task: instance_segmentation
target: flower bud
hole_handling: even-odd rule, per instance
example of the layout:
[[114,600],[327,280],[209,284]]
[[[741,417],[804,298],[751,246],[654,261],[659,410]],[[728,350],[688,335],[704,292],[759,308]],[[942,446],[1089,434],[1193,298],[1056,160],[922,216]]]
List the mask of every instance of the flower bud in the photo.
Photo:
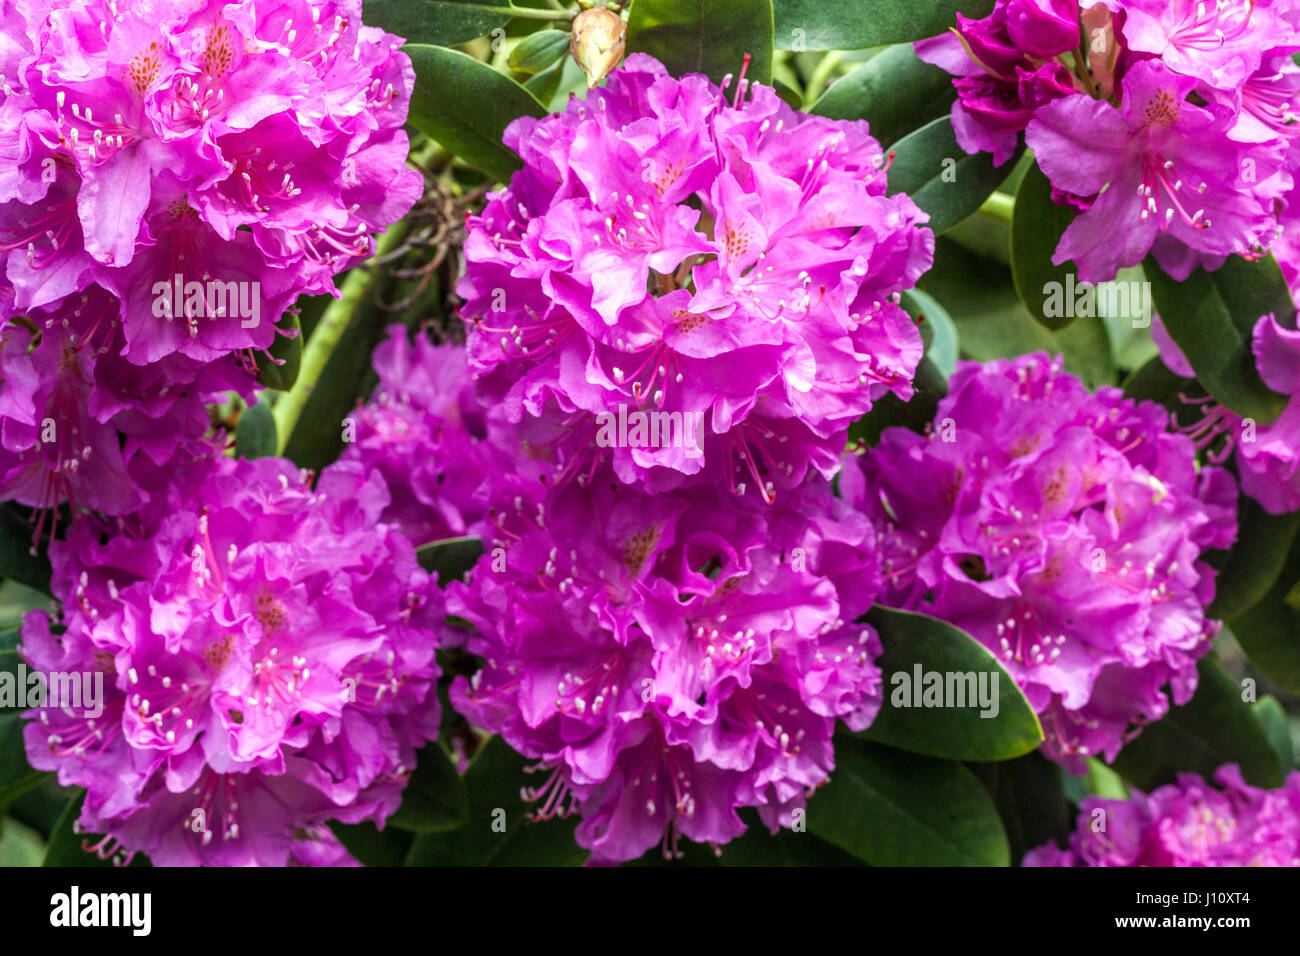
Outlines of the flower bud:
[[594,86],[622,61],[625,49],[626,24],[619,15],[602,6],[580,12],[574,19],[570,49],[575,60],[587,76],[589,88]]

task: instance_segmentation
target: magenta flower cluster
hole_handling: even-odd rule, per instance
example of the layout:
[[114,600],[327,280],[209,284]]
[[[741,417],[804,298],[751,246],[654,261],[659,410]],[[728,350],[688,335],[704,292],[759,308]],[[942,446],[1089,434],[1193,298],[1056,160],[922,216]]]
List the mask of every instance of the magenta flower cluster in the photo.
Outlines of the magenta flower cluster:
[[359,0],[253,3],[89,0],[77,3],[4,3],[0,72],[0,358],[0,498],[48,510],[62,504],[125,515],[143,501],[124,466],[141,451],[157,463],[207,427],[204,405],[232,389],[248,397],[254,390],[254,356],[274,344],[280,317],[302,293],[333,292],[333,275],[372,250],[371,233],[404,216],[422,190],[421,177],[404,164],[409,145],[402,129],[414,73],[398,38],[362,25]]
[[1064,0],[999,0],[990,16],[975,21],[960,15],[954,32],[916,44],[920,57],[953,73],[959,96],[950,115],[959,144],[969,153],[990,152],[999,165],[1011,157],[1021,134],[1054,188],[1054,199],[1081,212],[1062,237],[1052,261],[1074,260],[1082,282],[1106,281],[1151,253],[1167,273],[1183,279],[1199,265],[1216,270],[1230,254],[1257,255],[1267,250],[1288,222],[1299,156],[1294,149],[1300,73],[1291,56],[1300,49],[1300,7],[1291,0],[1222,0],[1197,4],[1188,0],[1106,0],[1093,4]]
[[1090,796],[1081,802],[1079,818],[1066,850],[1049,843],[1027,853],[1023,866],[1172,867],[1300,866],[1300,773],[1292,772],[1281,789],[1265,790],[1246,784],[1237,765],[1227,764],[1215,771],[1213,787],[1196,773],[1178,774],[1177,782],[1160,787],[1148,795],[1135,791],[1129,801]]
[[1214,572],[1203,559],[1205,550],[1228,547],[1236,538],[1236,484],[1229,473],[1217,467],[1197,468],[1191,438],[1167,431],[1167,412],[1155,403],[1135,403],[1108,386],[1093,395],[1055,359],[1041,353],[985,363],[960,362],[927,435],[892,427],[840,477],[840,490],[881,528],[885,604],[935,615],[967,631],[995,654],[1041,717],[1046,755],[1081,773],[1086,756],[1113,757],[1142,727],[1190,698],[1197,684],[1196,659],[1208,652],[1220,625],[1204,615],[1214,593]]
[[316,483],[285,460],[177,457],[164,473],[140,476],[151,489],[151,504],[124,519],[82,518],[51,549],[61,616],[29,611],[22,632],[22,654],[41,671],[102,674],[104,692],[96,711],[50,706],[31,711],[24,738],[32,766],[57,772],[60,784],[87,789],[79,824],[83,830],[105,835],[104,851],[145,852],[155,865],[281,865],[346,857],[323,825],[327,820],[383,822],[398,806],[419,746],[438,735],[436,634],[442,623],[443,593],[418,564],[406,536],[379,520],[390,500],[382,478],[347,462],[328,467]]
[[[801,483],[810,468],[828,477],[836,471],[848,427],[887,392],[907,400],[922,350],[921,337],[896,299],[932,264],[933,240],[924,215],[906,195],[887,196],[881,149],[864,122],[835,121],[795,112],[771,88],[738,81],[733,99],[701,75],[675,79],[647,55],[632,55],[603,88],[541,120],[522,118],[506,129],[505,143],[521,155],[525,166],[471,223],[465,249],[469,267],[458,288],[468,321],[471,364],[514,423],[533,418],[534,441],[549,447],[557,479],[587,481],[609,459],[619,480],[659,492],[692,479],[767,498]],[[650,414],[699,440],[669,441],[623,428],[625,416]]]

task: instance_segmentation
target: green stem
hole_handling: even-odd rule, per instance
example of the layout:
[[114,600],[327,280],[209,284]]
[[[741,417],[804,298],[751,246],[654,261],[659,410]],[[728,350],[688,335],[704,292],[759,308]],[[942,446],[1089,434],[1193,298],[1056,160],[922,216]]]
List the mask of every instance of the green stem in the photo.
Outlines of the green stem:
[[1014,204],[1014,197],[1000,192],[993,192],[978,209],[979,213],[999,221],[1011,223]]
[[837,52],[830,52],[819,61],[808,81],[804,96],[805,104],[815,103],[832,73],[841,61],[841,55]]
[[371,291],[379,275],[376,264],[403,242],[409,227],[404,218],[393,226],[378,240],[374,256],[361,265],[350,270],[340,291],[340,297],[329,304],[318,322],[304,348],[298,377],[291,389],[277,400],[272,410],[276,426],[278,455],[283,455],[300,417],[338,343],[356,311]]

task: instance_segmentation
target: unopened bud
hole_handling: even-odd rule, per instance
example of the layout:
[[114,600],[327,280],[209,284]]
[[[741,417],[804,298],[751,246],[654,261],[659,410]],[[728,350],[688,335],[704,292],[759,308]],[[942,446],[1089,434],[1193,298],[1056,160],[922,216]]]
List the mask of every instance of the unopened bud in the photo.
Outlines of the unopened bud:
[[619,15],[602,6],[582,11],[573,20],[570,50],[575,60],[587,76],[589,88],[593,87],[621,62],[625,51],[626,24]]

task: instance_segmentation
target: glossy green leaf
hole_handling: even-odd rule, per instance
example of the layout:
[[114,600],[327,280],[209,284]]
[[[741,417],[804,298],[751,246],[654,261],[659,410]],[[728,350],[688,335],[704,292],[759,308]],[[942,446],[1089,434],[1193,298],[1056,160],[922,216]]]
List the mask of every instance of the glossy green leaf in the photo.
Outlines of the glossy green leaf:
[[268,401],[264,397],[257,404],[247,407],[240,415],[236,431],[236,452],[239,457],[247,459],[275,456],[277,447],[277,433],[276,424]]
[[1211,618],[1232,621],[1260,602],[1278,580],[1300,525],[1300,511],[1278,516],[1268,513],[1252,499],[1244,495],[1239,499],[1238,514],[1239,532],[1226,566],[1221,569],[1215,581],[1215,599],[1207,613]]
[[418,835],[407,857],[407,865],[423,866],[490,865],[578,865],[589,855],[573,842],[574,818],[534,822],[528,819],[533,808],[524,803],[520,788],[538,786],[545,782],[545,775],[527,773],[524,768],[531,763],[511,749],[499,736],[488,740],[474,757],[464,777],[469,803],[469,819],[465,826],[451,832]]
[[435,741],[425,745],[418,753],[416,770],[411,776],[403,793],[400,807],[387,822],[391,826],[420,833],[437,833],[456,829],[468,823],[469,813],[468,798],[464,782],[441,745]]
[[973,254],[942,237],[936,243],[935,267],[920,279],[920,287],[934,297],[955,320],[962,357],[983,361],[1040,351],[1064,356],[1066,370],[1080,377],[1090,388],[1116,382],[1116,373],[1105,328],[1100,318],[1082,319],[1060,332],[1051,332],[1030,317],[1011,285],[1009,269],[1000,263]]
[[465,162],[500,180],[506,180],[522,165],[517,155],[503,144],[502,135],[508,124],[523,115],[541,117],[546,111],[525,88],[485,64],[462,53],[437,46],[409,44],[402,49],[409,55],[416,70],[416,81],[411,100],[410,122]]
[[959,352],[959,344],[956,326],[952,318],[940,303],[927,293],[919,289],[913,289],[902,292],[900,304],[918,324],[925,346],[924,356],[932,363],[935,370],[946,379],[952,375]]
[[343,824],[333,820],[329,825],[330,829],[352,856],[367,867],[392,867],[404,865],[407,854],[417,838],[411,831],[388,825],[381,832],[373,822],[367,821],[356,824]]
[[801,51],[856,49],[917,40],[938,35],[955,26],[957,11],[973,18],[983,18],[993,10],[994,0],[910,0],[904,3],[897,0],[774,0],[776,31],[775,40],[777,49]]
[[1295,753],[1286,712],[1276,698],[1270,695],[1266,695],[1253,705],[1253,714],[1263,727],[1278,758],[1283,775],[1289,774],[1295,767]]
[[[752,57],[745,76],[752,81],[769,85],[772,79],[773,17],[771,0],[633,0],[628,18],[627,51],[648,53],[663,63],[672,74],[705,73],[717,84],[727,75],[739,76],[746,53]],[[734,93],[734,82],[727,92]]]
[[510,68],[518,72],[529,74],[538,74],[554,64],[567,53],[572,35],[567,31],[546,29],[530,34],[511,50],[507,60]]
[[[21,718],[22,709],[15,707],[0,711],[0,810],[39,785],[50,774],[34,769],[28,764],[23,739],[23,728],[29,722]],[[17,674],[17,655],[4,652],[4,645],[12,646],[12,638],[17,632],[6,632],[0,635],[0,673]]]
[[1177,280],[1164,273],[1151,256],[1144,265],[1156,308],[1169,334],[1197,374],[1197,378],[1218,401],[1241,416],[1254,419],[1258,424],[1274,423],[1285,405],[1285,398],[1265,386],[1255,366],[1251,340],[1253,326],[1262,315],[1273,311],[1283,322],[1294,316],[1294,306],[1275,260],[1270,256],[1252,264],[1234,255],[1218,271],[1208,272],[1200,267],[1184,280]]
[[723,866],[862,867],[864,862],[809,831],[782,828],[773,836],[751,808],[744,808],[739,813],[748,828],[743,835],[725,844],[716,860]]
[[877,663],[883,673],[883,705],[871,726],[860,737],[907,751],[948,759],[982,761],[1005,760],[1031,752],[1043,741],[1043,731],[1032,708],[993,654],[965,632],[945,622],[925,615],[890,609],[875,605],[865,619],[878,631],[884,650]]
[[1198,662],[1199,685],[1191,701],[1181,707],[1172,707],[1164,718],[1145,727],[1137,738],[1127,744],[1112,765],[1124,778],[1146,792],[1174,780],[1178,772],[1197,772],[1208,780],[1217,768],[1226,763],[1238,763],[1246,780],[1254,785],[1267,788],[1279,787],[1282,782],[1281,768],[1267,733],[1243,698],[1242,689],[1210,656]]
[[1070,325],[1076,317],[1072,278],[1076,267],[1069,261],[1057,267],[1051,260],[1062,234],[1076,216],[1075,211],[1055,204],[1051,198],[1051,183],[1036,165],[1025,174],[1016,195],[1011,226],[1011,252],[1010,263],[1014,287],[1030,315],[1049,329],[1058,330]]
[[441,586],[445,587],[450,581],[463,579],[484,552],[482,540],[474,535],[440,540],[420,547],[417,551],[417,558],[424,569],[432,573],[436,572]]
[[838,120],[866,120],[871,133],[885,149],[903,137],[929,122],[947,114],[957,94],[950,74],[918,59],[911,43],[892,46],[875,55],[860,67],[834,82],[808,112]]
[[303,348],[303,339],[299,315],[295,312],[286,317],[281,326],[289,335],[277,333],[268,354],[259,352],[255,354],[259,382],[268,388],[285,391],[291,388],[296,381],[300,370]]
[[508,6],[507,1],[478,3],[471,0],[366,0],[362,11],[364,22],[402,37],[410,43],[454,45],[487,35],[508,22],[511,17],[490,8]]
[[1011,860],[1008,842],[992,798],[974,775],[959,763],[920,756],[849,738],[836,739],[836,768],[829,783],[819,789],[807,804],[807,830],[874,866],[1007,866]]
[[1294,541],[1281,571],[1268,591],[1246,612],[1228,621],[1231,632],[1254,666],[1267,678],[1288,693],[1300,693],[1300,608],[1288,601],[1288,596],[1300,581],[1300,537]]
[[47,594],[50,588],[51,570],[43,542],[37,554],[31,554],[35,528],[11,503],[0,503],[0,576],[12,579]]
[[1036,752],[1016,759],[995,763],[976,763],[969,766],[992,795],[1008,839],[1012,863],[1020,861],[1026,852],[1050,841],[1060,841],[1071,831],[1074,822],[1064,788],[1064,773],[1061,767]]
[[45,854],[45,844],[39,833],[10,817],[0,817],[0,869],[11,867],[33,867],[40,866]]
[[989,153],[968,154],[957,144],[950,119],[945,115],[930,122],[897,141],[892,148],[893,160],[888,171],[889,193],[906,192],[919,207],[931,216],[928,225],[938,236],[975,212],[1005,178],[1010,166],[995,167]]

